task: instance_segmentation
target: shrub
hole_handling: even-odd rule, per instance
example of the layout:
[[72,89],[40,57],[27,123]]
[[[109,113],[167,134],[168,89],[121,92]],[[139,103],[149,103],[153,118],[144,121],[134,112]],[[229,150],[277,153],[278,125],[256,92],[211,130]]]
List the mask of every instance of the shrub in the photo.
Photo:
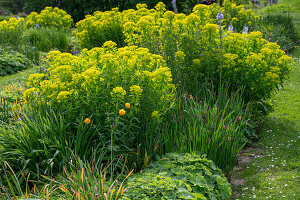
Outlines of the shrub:
[[[152,9],[158,2],[162,2],[166,4],[168,10],[173,10],[172,2],[169,0],[122,0],[114,1],[104,0],[100,1],[96,0],[83,1],[77,0],[51,1],[47,0],[26,0],[26,2],[22,2],[22,4],[17,4],[19,7],[19,11],[25,10],[27,12],[36,11],[40,11],[46,6],[58,7],[65,10],[73,17],[76,22],[84,18],[86,14],[90,14],[96,11],[106,11],[116,7],[119,7],[122,11],[127,9],[131,9],[135,7],[139,3],[143,3],[147,4]],[[179,12],[190,12],[191,8],[199,2],[199,0],[176,0],[177,6]],[[14,8],[14,6],[11,2],[9,5],[5,4],[6,7],[10,8]]]
[[21,37],[25,27],[25,23],[24,18],[20,18],[18,21],[16,18],[9,18],[11,19],[7,20],[0,21],[0,45],[5,46],[10,46],[17,47],[21,41]]
[[39,27],[37,26],[46,27],[50,27],[60,29],[66,29],[71,28],[73,22],[72,17],[63,10],[58,8],[58,7],[53,8],[51,7],[45,7],[45,9],[40,12],[40,14],[33,12],[27,17],[26,26],[31,27]]
[[73,32],[78,40],[79,44],[82,48],[92,48],[96,46],[101,47],[106,41],[110,40],[116,42],[119,46],[123,46],[124,42],[124,37],[122,33],[122,16],[120,12],[119,13],[117,7],[111,11],[102,12],[97,10],[93,15],[87,15],[85,19],[80,21],[76,24],[76,28]]
[[[9,21],[9,19],[12,17],[9,17],[9,16],[3,16],[3,15],[0,15],[0,21],[6,20],[6,21]],[[1,11],[1,10],[0,10]],[[1,12],[0,13],[1,13]]]
[[197,84],[205,77],[211,78],[217,87],[220,81],[229,80],[231,86],[241,85],[248,92],[244,94],[244,100],[249,101],[254,100],[256,101],[270,96],[271,92],[275,91],[290,69],[292,63],[292,59],[284,54],[279,48],[277,44],[271,43],[262,38],[262,34],[258,32],[254,32],[247,34],[231,33],[224,30],[218,30],[221,28],[216,24],[206,23],[201,13],[206,13],[207,6],[199,5],[194,8],[194,13],[188,16],[180,14],[175,14],[169,11],[165,12],[161,18],[157,19],[150,16],[142,17],[137,23],[129,22],[124,25],[124,34],[129,45],[136,45],[149,48],[151,52],[162,55],[172,70],[173,79],[182,86],[191,91],[197,91]]
[[[236,84],[240,84],[245,87],[246,94],[244,98],[247,101],[253,100],[258,101],[262,99],[268,99],[272,93],[277,90],[279,86],[286,77],[293,63],[292,58],[286,55],[284,51],[280,50],[280,46],[275,43],[269,42],[262,38],[262,34],[259,32],[253,32],[247,35],[241,34],[232,34],[226,37],[223,42],[225,53],[223,56],[224,60],[220,70],[224,70],[224,79]],[[235,46],[235,48],[231,47]]]
[[12,74],[22,70],[26,69],[33,66],[32,62],[25,56],[19,53],[15,52],[5,52],[2,54],[0,54],[0,76],[4,76],[8,74]]
[[[149,10],[145,4],[137,4],[137,10],[128,10],[118,14],[117,9],[103,13],[99,12],[99,19],[94,16],[89,16],[84,20],[77,24],[78,28],[75,32],[79,43],[86,46],[99,45],[106,39],[113,37],[118,33],[121,39],[121,28],[125,37],[125,42],[129,45],[135,45],[148,48],[151,53],[162,55],[171,69],[173,77],[176,83],[189,90],[193,90],[197,91],[197,85],[204,77],[208,77],[212,79],[215,85],[219,85],[219,81],[230,80],[231,86],[242,85],[248,92],[244,94],[244,101],[257,101],[264,98],[268,98],[272,92],[276,90],[281,82],[285,77],[291,66],[291,58],[284,55],[284,52],[279,50],[279,46],[268,42],[264,40],[259,32],[250,33],[244,28],[244,34],[232,33],[224,30],[220,30],[218,23],[227,24],[231,23],[238,31],[247,23],[248,25],[256,22],[260,18],[250,10],[245,10],[243,6],[237,6],[234,4],[225,4],[224,9],[216,5],[207,6],[205,5],[198,5],[194,7],[193,13],[187,16],[183,14],[176,14],[170,11],[166,11],[164,3],[160,3],[153,9]],[[90,29],[88,25],[92,23],[100,22],[100,17],[102,21],[114,21],[116,26],[109,26],[107,34],[104,29]],[[224,14],[224,19],[217,20],[216,16],[221,10]],[[96,42],[98,38],[100,42]],[[123,24],[122,28],[119,27]]]
[[[105,43],[102,48],[95,48],[91,50],[83,50],[81,54],[77,56],[66,53],[61,53],[57,51],[50,52],[48,58],[50,65],[46,72],[42,74],[36,74],[30,75],[29,80],[27,84],[29,89],[24,92],[24,98],[28,106],[33,105],[42,105],[45,103],[53,109],[57,113],[59,113],[66,118],[66,123],[72,123],[82,117],[82,121],[87,118],[86,123],[96,128],[100,136],[97,141],[99,146],[106,147],[105,151],[117,154],[127,152],[135,152],[139,149],[145,153],[145,146],[150,145],[149,141],[150,137],[147,131],[152,129],[151,124],[155,124],[173,104],[173,87],[170,70],[160,56],[151,54],[147,49],[134,47],[134,46],[117,49],[114,43],[109,41]],[[82,146],[76,145],[80,149],[86,149],[86,145],[83,142]],[[144,159],[143,155],[138,159]],[[76,131],[76,127],[74,127],[74,134]]]
[[[147,31],[139,27],[127,27],[133,24],[132,23],[140,25],[147,25],[150,29],[161,28],[163,21],[169,26],[178,22],[181,24],[185,21],[186,16],[182,14],[175,15],[172,11],[166,11],[166,6],[160,2],[155,7],[155,9],[147,9],[147,4],[137,4],[137,10],[130,9],[119,12],[117,8],[115,8],[110,11],[103,12],[99,11],[95,12],[94,15],[87,15],[85,19],[78,22],[74,31],[74,33],[79,42],[82,47],[91,48],[97,46],[101,46],[105,41],[110,40],[114,41],[120,46],[124,45],[124,34],[126,34],[129,29],[134,32],[139,33],[142,31]],[[223,22],[227,26],[232,23],[236,31],[241,31],[246,23],[248,25],[255,24],[259,17],[255,15],[251,9],[245,10],[243,6],[237,6],[234,4],[225,4],[225,7],[220,7],[217,3],[209,6],[201,4],[194,7],[193,13],[188,19],[197,18],[197,25],[203,25],[206,23],[212,23],[217,24],[219,20],[215,19],[218,12],[226,13]],[[131,36],[133,40],[136,40],[139,35]],[[131,44],[127,37],[126,38],[127,43]]]
[[142,174],[137,174],[130,177],[127,183],[129,188],[124,195],[123,199],[179,199],[230,199],[231,191],[229,183],[220,170],[215,166],[213,162],[207,159],[203,156],[187,154],[168,154],[160,160],[153,163],[149,169],[144,170]]

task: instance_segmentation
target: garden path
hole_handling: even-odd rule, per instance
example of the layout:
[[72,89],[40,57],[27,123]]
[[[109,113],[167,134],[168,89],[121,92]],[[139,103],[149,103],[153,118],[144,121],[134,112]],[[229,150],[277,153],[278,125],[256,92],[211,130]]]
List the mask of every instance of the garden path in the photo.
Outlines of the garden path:
[[[295,59],[295,65],[288,80],[284,82],[284,86],[280,90],[271,100],[274,105],[274,110],[267,115],[263,122],[260,132],[260,140],[250,148],[244,150],[239,159],[239,164],[235,169],[231,182],[233,186],[233,194],[232,199],[238,200],[247,199],[259,199],[263,200],[267,199],[282,200],[280,199],[296,200],[300,200],[300,46],[291,54]],[[299,35],[300,32],[300,11],[299,0],[282,0],[279,2],[288,5],[295,5],[292,14]]]

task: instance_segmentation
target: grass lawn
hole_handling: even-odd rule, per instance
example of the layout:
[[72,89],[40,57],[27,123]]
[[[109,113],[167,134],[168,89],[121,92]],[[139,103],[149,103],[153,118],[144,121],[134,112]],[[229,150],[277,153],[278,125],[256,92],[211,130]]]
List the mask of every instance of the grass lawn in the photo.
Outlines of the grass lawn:
[[27,79],[29,75],[38,71],[40,67],[36,66],[35,67],[27,69],[23,71],[19,72],[18,73],[6,76],[0,77],[0,91],[2,88],[2,86],[12,83],[17,83],[21,82],[22,83],[26,82]]
[[[292,72],[291,72],[289,80],[284,82],[284,86],[272,99],[274,106],[274,111],[268,114],[263,122],[260,134],[260,140],[253,147],[245,151],[245,154],[250,155],[254,158],[248,163],[242,165],[235,171],[234,176],[243,184],[237,184],[233,186],[234,192],[232,199],[277,199],[284,199],[293,200],[300,199],[300,58],[300,47],[293,53],[296,63]],[[280,2],[290,5],[295,5],[292,15],[293,15],[298,32],[300,34],[300,8],[298,0],[286,0]],[[244,184],[242,180],[246,181]]]

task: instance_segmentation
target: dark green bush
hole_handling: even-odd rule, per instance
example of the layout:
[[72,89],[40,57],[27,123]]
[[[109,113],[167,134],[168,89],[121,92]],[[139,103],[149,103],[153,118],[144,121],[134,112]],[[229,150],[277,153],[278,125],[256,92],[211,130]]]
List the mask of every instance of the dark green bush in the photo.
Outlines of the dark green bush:
[[8,21],[10,17],[8,16],[4,16],[0,15],[0,21],[7,20]]
[[222,173],[221,170],[216,167],[212,161],[208,160],[205,156],[186,154],[168,154],[160,160],[153,163],[149,169],[144,170],[142,174],[135,175],[129,178],[128,182],[129,188],[124,195],[123,200],[136,199],[204,199],[216,199],[221,200],[230,199],[231,193],[230,185]]
[[[47,6],[58,7],[64,10],[70,14],[73,18],[75,22],[76,22],[84,18],[86,14],[91,14],[96,11],[99,10],[103,11],[110,10],[113,8],[118,7],[122,10],[128,9],[135,8],[136,4],[141,3],[145,3],[150,6],[148,8],[152,8],[160,1],[166,4],[168,10],[173,10],[172,1],[170,0],[120,0],[116,1],[104,0],[91,0],[87,1],[77,0],[58,0],[54,1],[46,0],[9,0],[2,5],[9,10],[14,13],[25,11],[28,13],[34,11],[39,12]],[[202,2],[199,0],[178,0],[176,1],[178,12],[182,12],[189,13],[196,4]]]
[[28,68],[33,66],[32,62],[25,56],[22,54],[15,52],[0,52],[0,76],[4,76],[9,74],[13,74],[17,72]]

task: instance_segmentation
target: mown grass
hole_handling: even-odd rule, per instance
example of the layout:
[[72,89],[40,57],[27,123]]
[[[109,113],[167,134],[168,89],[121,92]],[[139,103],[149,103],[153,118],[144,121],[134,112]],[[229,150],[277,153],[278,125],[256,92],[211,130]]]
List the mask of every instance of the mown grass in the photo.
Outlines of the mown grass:
[[25,83],[30,74],[37,72],[39,68],[40,67],[36,66],[35,67],[27,69],[23,71],[19,72],[15,74],[10,75],[1,77],[0,75],[0,91],[2,86],[7,85],[13,83],[21,83],[21,84]]
[[[299,168],[300,164],[300,80],[300,47],[292,54],[295,58],[295,66],[291,73],[289,80],[285,81],[279,92],[271,99],[275,110],[267,115],[262,125],[259,142],[253,145],[257,148],[248,152],[257,156],[249,163],[244,165],[241,170],[235,172],[235,177],[246,179],[246,184],[233,187],[235,195],[231,199],[290,199],[288,200],[300,199],[300,172]],[[300,32],[300,9],[298,0],[286,0],[280,2],[286,4],[296,6],[292,13],[298,33]]]

